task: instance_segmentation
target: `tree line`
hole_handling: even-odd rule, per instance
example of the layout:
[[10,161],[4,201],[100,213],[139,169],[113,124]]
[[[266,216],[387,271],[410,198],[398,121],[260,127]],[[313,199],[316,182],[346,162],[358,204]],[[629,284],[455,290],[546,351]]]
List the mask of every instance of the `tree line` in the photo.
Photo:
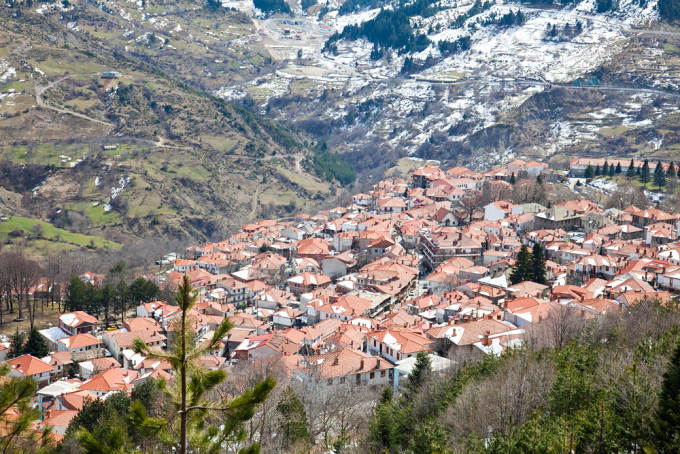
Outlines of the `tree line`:
[[28,318],[31,330],[34,326],[37,310],[44,310],[46,304],[59,302],[61,293],[61,282],[68,279],[67,274],[73,271],[71,263],[58,256],[50,256],[47,260],[39,262],[22,251],[7,250],[0,252],[0,325],[8,321],[7,319],[10,314],[16,315],[14,320],[22,321]]
[[84,311],[99,318],[103,317],[104,327],[107,328],[118,317],[123,323],[126,312],[141,303],[157,300],[162,294],[161,289],[154,283],[141,277],[136,279],[128,285],[124,279],[115,280],[111,279],[101,285],[85,282],[75,275],[68,284],[64,304],[65,311]]
[[[645,185],[653,178],[653,183],[659,187],[659,189],[666,185],[668,179],[677,180],[680,176],[680,168],[671,161],[665,171],[661,161],[657,161],[653,174],[651,174],[649,162],[646,158],[641,165],[636,167],[633,159],[631,157],[625,176],[629,178],[636,178]],[[599,176],[607,176],[612,177],[622,173],[621,165],[617,162],[616,166],[610,164],[605,160],[603,167],[588,165],[585,170],[584,176],[587,180]]]

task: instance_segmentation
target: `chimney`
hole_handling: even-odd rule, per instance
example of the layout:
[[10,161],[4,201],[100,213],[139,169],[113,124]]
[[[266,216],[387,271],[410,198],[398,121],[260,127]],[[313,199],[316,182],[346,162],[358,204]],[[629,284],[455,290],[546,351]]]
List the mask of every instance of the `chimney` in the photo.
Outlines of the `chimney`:
[[485,333],[485,334],[482,341],[482,345],[487,346],[491,345],[491,342],[489,338],[490,333],[491,332],[487,330]]
[[360,366],[359,370],[363,370],[364,368],[364,360],[362,357],[360,361]]
[[376,365],[376,369],[380,369],[381,365],[381,359],[379,358],[377,358]]

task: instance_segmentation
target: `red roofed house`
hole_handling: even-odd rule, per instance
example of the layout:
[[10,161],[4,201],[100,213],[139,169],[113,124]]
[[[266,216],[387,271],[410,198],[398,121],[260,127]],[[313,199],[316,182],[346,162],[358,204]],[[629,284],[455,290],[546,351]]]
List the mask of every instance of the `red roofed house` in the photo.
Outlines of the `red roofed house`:
[[50,377],[53,370],[53,366],[29,354],[23,355],[8,361],[7,362],[11,369],[9,373],[9,377],[20,377],[18,378],[31,377],[41,387],[48,385],[50,382]]
[[431,352],[434,345],[434,341],[409,329],[403,329],[391,328],[372,332],[367,335],[368,339],[368,348],[369,352],[379,355],[394,363],[405,358],[415,356],[419,351]]
[[350,348],[310,357],[303,361],[304,373],[308,379],[314,379],[329,386],[352,385],[372,385],[384,387],[389,384],[392,378],[394,366],[378,356],[373,356]]
[[39,427],[50,427],[53,433],[64,436],[72,419],[80,412],[76,410],[51,410],[46,413],[46,417],[39,423]]
[[137,371],[120,368],[112,368],[97,374],[86,381],[80,386],[80,390],[88,391],[96,397],[100,397],[110,392],[114,392],[118,391],[127,392],[131,391],[133,387],[133,382],[140,376]]
[[88,333],[84,333],[59,339],[57,342],[59,352],[68,352],[73,353],[78,352],[82,352],[90,350],[95,350],[103,346],[103,341]]
[[76,311],[74,312],[66,313],[59,315],[59,328],[60,328],[71,336],[81,333],[91,333],[97,330],[99,326],[99,322],[95,317],[90,315],[83,311]]
[[308,238],[295,243],[296,255],[299,257],[307,257],[315,259],[319,263],[330,254],[330,248],[327,242],[320,238]]
[[324,275],[305,272],[287,279],[287,282],[290,288],[290,291],[297,295],[309,292],[317,288],[322,288],[327,286],[332,281],[329,277]]

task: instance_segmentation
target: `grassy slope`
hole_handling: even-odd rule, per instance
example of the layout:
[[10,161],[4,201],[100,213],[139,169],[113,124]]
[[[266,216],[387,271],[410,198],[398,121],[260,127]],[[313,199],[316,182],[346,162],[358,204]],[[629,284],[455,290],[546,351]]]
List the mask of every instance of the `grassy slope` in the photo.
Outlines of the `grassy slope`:
[[110,249],[116,249],[122,246],[118,243],[95,236],[74,233],[64,229],[58,228],[46,222],[29,218],[17,216],[10,216],[7,221],[0,222],[0,239],[7,239],[10,232],[21,231],[27,234],[32,234],[36,233],[36,224],[40,225],[40,239],[44,241],[46,240],[55,243],[55,247],[61,247],[68,249],[71,247],[84,247]]
[[[0,158],[19,163],[49,164],[54,169],[35,196],[24,207],[32,217],[55,220],[59,208],[74,216],[93,234],[122,242],[134,236],[202,237],[220,232],[258,215],[284,215],[288,210],[311,208],[330,194],[331,185],[299,169],[294,162],[310,155],[301,136],[272,121],[213,98],[177,79],[189,79],[186,67],[178,64],[183,51],[189,63],[203,51],[212,59],[216,44],[204,43],[203,49],[180,49],[198,40],[175,35],[171,42],[177,50],[131,41],[126,52],[122,51],[127,23],[86,3],[75,3],[75,10],[61,16],[38,17],[26,10],[20,20],[0,15],[1,25],[9,31],[0,38],[0,55],[17,68],[17,76],[0,87],[0,94],[14,88],[13,105],[0,104],[0,112],[8,117],[0,120]],[[130,180],[118,199],[123,202],[107,213],[102,209],[122,177]],[[218,21],[235,36],[251,30],[227,13]],[[46,88],[42,99],[50,106],[76,113],[71,115],[37,107],[32,83]],[[114,85],[99,78],[99,71],[111,68],[124,74]],[[171,77],[153,65],[156,58],[177,69]],[[256,55],[238,56],[227,50],[221,56],[225,68],[229,58],[244,57],[257,60]],[[69,32],[64,24],[75,17],[82,33]],[[224,71],[220,83],[239,76],[239,71]],[[183,15],[200,24],[202,11]],[[102,144],[117,144],[117,149],[104,151]],[[263,200],[255,199],[261,191],[267,195]],[[156,56],[141,61],[143,53]],[[205,77],[194,85],[204,86]],[[22,101],[22,108],[17,110],[16,101]],[[205,73],[194,66],[194,73]]]

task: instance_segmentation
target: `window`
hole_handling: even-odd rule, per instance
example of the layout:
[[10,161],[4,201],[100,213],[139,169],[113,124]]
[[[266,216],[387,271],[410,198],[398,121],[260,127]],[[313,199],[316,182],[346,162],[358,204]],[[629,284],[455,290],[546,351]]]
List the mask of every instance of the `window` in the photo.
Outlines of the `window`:
[[385,377],[386,373],[385,369],[384,371],[383,369],[380,373],[381,378],[382,377]]
[[327,381],[327,385],[332,385],[333,383],[333,379],[331,378],[330,377]]
[[345,377],[343,376],[344,377],[340,377],[339,382],[340,384],[344,384],[345,382]]
[[375,375],[375,372],[370,372],[369,378],[372,379],[374,379]]
[[356,384],[360,384],[361,374],[356,374]]

